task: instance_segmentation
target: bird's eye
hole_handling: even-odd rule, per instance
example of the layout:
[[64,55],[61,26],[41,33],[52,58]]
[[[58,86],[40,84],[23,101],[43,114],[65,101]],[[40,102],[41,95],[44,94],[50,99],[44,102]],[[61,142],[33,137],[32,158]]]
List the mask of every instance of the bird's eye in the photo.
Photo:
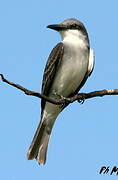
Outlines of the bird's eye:
[[73,23],[71,27],[73,29],[77,29],[77,24]]
[[74,28],[78,27],[77,26],[75,23],[71,26]]

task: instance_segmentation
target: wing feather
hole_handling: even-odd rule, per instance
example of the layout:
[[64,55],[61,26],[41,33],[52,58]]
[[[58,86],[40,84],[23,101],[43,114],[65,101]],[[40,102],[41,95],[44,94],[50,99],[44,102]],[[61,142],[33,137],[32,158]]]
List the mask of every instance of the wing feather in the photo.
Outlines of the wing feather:
[[[47,96],[48,96],[51,86],[55,76],[55,74],[57,70],[58,66],[60,63],[62,59],[64,50],[64,46],[62,42],[61,42],[57,44],[53,49],[49,56],[44,72],[42,84],[42,94],[46,95]],[[41,100],[41,104],[42,110],[43,111],[45,104],[45,100]]]

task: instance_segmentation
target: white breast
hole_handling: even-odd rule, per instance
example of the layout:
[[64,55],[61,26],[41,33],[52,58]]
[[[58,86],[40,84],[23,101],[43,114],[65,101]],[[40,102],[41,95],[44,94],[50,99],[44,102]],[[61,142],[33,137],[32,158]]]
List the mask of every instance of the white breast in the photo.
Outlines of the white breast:
[[75,46],[78,46],[79,44],[79,47],[84,48],[87,44],[88,42],[86,40],[85,34],[84,36],[81,31],[77,30],[69,30],[65,31],[61,31],[60,33],[62,38],[62,42],[65,43],[73,45],[72,44]]
[[75,91],[82,81],[87,71],[88,67],[88,59],[89,61],[88,53],[89,55],[88,51],[87,44],[84,38],[80,32],[79,34],[77,30],[69,30],[66,32],[62,32],[63,41],[62,42],[64,45],[64,54],[62,60],[62,61],[57,72],[55,76],[55,80],[54,81],[51,89],[51,93],[55,93],[62,95],[66,97],[67,96]]

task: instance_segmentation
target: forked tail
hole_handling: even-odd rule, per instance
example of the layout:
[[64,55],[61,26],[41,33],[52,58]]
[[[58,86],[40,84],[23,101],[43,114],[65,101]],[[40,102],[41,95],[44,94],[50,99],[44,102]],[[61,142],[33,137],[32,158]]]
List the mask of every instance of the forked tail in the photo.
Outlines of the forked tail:
[[52,128],[51,126],[51,128],[45,123],[46,121],[45,119],[44,121],[40,123],[38,127],[32,142],[28,151],[27,156],[28,160],[30,160],[35,158],[39,164],[45,164],[46,160],[47,151],[48,145],[49,140]]

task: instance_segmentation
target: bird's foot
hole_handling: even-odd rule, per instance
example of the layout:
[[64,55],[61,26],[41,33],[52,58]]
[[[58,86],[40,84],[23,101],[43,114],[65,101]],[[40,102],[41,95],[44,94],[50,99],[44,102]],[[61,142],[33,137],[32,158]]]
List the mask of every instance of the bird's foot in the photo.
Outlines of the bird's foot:
[[54,96],[55,94],[58,98],[59,96],[59,99],[62,103],[61,107],[62,106],[63,107],[69,104],[70,102],[71,104],[71,100],[70,99],[63,96],[59,94],[58,95],[55,91]]
[[82,97],[77,101],[81,104],[83,104],[85,101],[85,94],[83,93],[79,93],[79,95]]

